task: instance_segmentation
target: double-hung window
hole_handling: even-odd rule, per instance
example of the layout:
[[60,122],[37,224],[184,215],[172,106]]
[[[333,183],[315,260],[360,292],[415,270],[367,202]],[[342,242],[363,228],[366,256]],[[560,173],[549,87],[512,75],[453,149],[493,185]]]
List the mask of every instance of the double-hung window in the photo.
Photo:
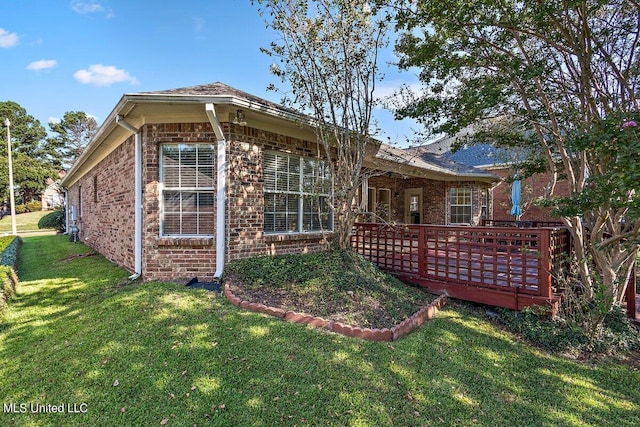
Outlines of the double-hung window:
[[266,233],[284,233],[321,231],[333,230],[333,216],[330,207],[332,188],[330,172],[327,163],[321,160],[268,151],[264,153],[264,188],[265,198],[264,229]]
[[472,192],[471,188],[450,188],[449,213],[450,213],[449,220],[449,224],[470,224],[472,220]]
[[161,235],[170,237],[213,236],[215,228],[214,177],[214,146],[210,144],[161,144],[160,149],[161,212]]

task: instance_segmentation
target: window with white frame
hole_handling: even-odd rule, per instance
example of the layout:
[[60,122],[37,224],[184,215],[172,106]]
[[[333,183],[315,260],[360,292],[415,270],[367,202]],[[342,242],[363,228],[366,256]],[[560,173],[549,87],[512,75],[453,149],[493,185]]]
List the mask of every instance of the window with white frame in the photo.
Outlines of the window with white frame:
[[470,224],[472,220],[472,188],[456,187],[450,189],[449,208],[449,224]]
[[170,237],[213,236],[215,228],[214,163],[214,144],[161,144],[160,150],[161,216],[161,235]]
[[333,229],[333,216],[329,205],[332,189],[331,177],[326,162],[321,160],[268,151],[264,153],[264,195],[265,199],[264,216],[264,229],[266,233],[284,233],[317,231]]

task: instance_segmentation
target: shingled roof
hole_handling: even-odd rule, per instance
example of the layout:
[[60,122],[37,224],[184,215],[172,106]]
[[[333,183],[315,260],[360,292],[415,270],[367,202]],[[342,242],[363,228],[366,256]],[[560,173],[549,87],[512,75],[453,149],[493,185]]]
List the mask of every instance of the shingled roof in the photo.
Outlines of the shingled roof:
[[486,179],[492,180],[498,177],[481,169],[451,160],[445,157],[431,153],[413,149],[402,149],[382,144],[376,155],[376,158],[394,162],[408,166],[412,166],[439,174],[451,176],[456,176],[461,178]]
[[431,143],[407,149],[407,152],[416,155],[425,156],[433,161],[453,162],[462,164],[476,168],[485,168],[510,164],[523,160],[522,153],[505,149],[489,143],[484,143],[464,144],[456,151],[452,150],[453,146],[456,141],[457,137],[444,137]]
[[[205,102],[234,108],[242,108],[257,114],[263,114],[287,122],[296,123],[296,130],[302,124],[308,128],[313,126],[313,118],[298,111],[237,89],[220,82],[165,90],[130,93],[124,94],[83,154],[71,170],[71,175],[82,173],[91,164],[83,165],[92,156],[92,162],[98,161],[100,157],[114,149],[123,139],[125,131],[117,123],[117,119],[121,116],[135,126],[141,126],[148,117],[142,106],[147,109],[158,108],[163,104],[173,106],[180,105],[180,114],[204,114],[204,109],[199,109]],[[498,178],[485,171],[464,165],[448,159],[422,152],[411,152],[380,143],[379,150],[372,157],[381,161],[391,170],[401,169],[410,175],[423,176],[431,176],[437,179],[451,179],[462,178],[492,181]],[[157,114],[170,115],[170,110],[150,110]]]
[[157,91],[139,92],[139,94],[160,95],[181,95],[193,97],[194,96],[226,96],[240,98],[247,101],[292,114],[301,115],[301,113],[295,110],[237,89],[220,82],[214,82],[214,83],[178,88]]

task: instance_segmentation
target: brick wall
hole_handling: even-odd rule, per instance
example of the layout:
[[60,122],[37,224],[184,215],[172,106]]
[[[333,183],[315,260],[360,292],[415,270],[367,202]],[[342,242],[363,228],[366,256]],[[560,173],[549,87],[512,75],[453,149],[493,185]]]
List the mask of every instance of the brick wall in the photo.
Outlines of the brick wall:
[[[207,143],[215,145],[217,140],[210,124],[206,123],[148,124],[142,127],[143,159],[143,254],[142,267],[145,280],[186,281],[196,277],[200,280],[211,280],[215,272],[216,258],[216,238],[178,238],[160,237],[159,195],[159,143]],[[216,179],[214,172],[214,187]],[[211,230],[213,235],[216,230]]]
[[278,235],[265,235],[263,231],[264,213],[264,199],[263,154],[265,150],[282,151],[308,157],[318,157],[318,147],[316,143],[252,128],[238,126],[226,123],[223,130],[228,137],[228,146],[227,159],[229,167],[228,172],[227,216],[228,232],[227,246],[228,250],[227,261],[231,260],[267,254],[273,255],[280,254],[318,251],[326,247],[326,241],[320,233],[313,233]]
[[[262,159],[264,150],[284,151],[305,156],[315,156],[318,146],[314,143],[246,127],[223,123],[223,131],[227,141],[227,200],[226,213],[227,233],[226,240],[227,252],[226,261],[259,255],[293,253],[323,249],[322,236],[317,234],[265,236],[263,231],[264,203]],[[211,280],[215,272],[216,254],[216,238],[160,238],[159,197],[159,161],[158,146],[162,143],[189,142],[216,143],[215,135],[209,123],[175,124],[147,125],[143,127],[144,166],[144,197],[143,268],[145,279],[166,280],[187,280],[196,276],[201,280]]]
[[84,176],[70,188],[68,193],[70,206],[76,206],[78,218],[79,234],[80,240],[102,254],[108,259],[130,271],[134,269],[134,146],[133,137],[131,137],[109,154],[99,165]]
[[[545,194],[545,189],[551,181],[551,175],[548,173],[541,173],[523,180],[521,185],[522,189],[522,197],[524,204],[521,220],[555,221],[560,219],[552,214],[550,208],[536,206],[533,202],[535,199]],[[500,220],[514,220],[514,216],[510,213],[512,206],[511,195],[512,185],[502,181],[493,189],[493,219]],[[567,196],[569,193],[567,180],[562,180],[557,183],[554,191],[554,195],[561,196]],[[503,179],[514,174],[509,168],[502,169],[493,169],[489,171],[499,176]]]
[[[223,123],[223,131],[227,140],[227,154],[228,170],[226,219],[227,229],[226,241],[227,251],[226,261],[253,256],[319,251],[327,247],[330,234],[317,233],[264,235],[264,202],[263,154],[265,150],[284,151],[292,154],[317,158],[320,151],[316,143],[253,128]],[[216,143],[216,138],[209,122],[175,124],[145,124],[141,130],[143,153],[143,228],[142,232],[143,252],[142,266],[144,280],[185,281],[197,276],[201,280],[211,280],[215,272],[216,256],[216,238],[160,238],[159,195],[159,143]],[[81,239],[114,262],[133,272],[134,264],[134,138],[130,137],[88,174],[80,179],[69,191],[70,204],[83,205],[79,223]],[[392,208],[396,221],[404,222],[404,188],[423,187],[424,209],[423,222],[443,224],[446,220],[448,189],[454,185],[468,185],[474,189],[474,209],[479,210],[479,189],[483,184],[470,182],[452,183],[413,178],[409,179],[383,176],[372,178],[370,186],[391,189]]]

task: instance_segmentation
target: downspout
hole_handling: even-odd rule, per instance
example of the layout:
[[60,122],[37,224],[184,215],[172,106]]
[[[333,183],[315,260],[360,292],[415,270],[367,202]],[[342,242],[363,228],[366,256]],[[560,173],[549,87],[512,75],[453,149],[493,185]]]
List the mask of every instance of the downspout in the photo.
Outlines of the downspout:
[[142,146],[141,142],[140,131],[125,120],[121,115],[116,115],[116,123],[122,127],[130,131],[134,134],[134,200],[134,273],[129,278],[131,281],[137,279],[142,273],[142,182]]
[[65,208],[65,230],[64,234],[68,234],[69,232],[69,220],[70,212],[69,199],[68,190],[64,188],[62,188],[64,195],[65,200],[64,204]]
[[226,141],[220,123],[216,114],[214,103],[206,103],[205,108],[207,116],[216,136],[217,142],[217,184],[216,207],[216,270],[214,274],[214,279],[219,281],[222,276],[224,271],[226,250],[225,235],[226,229],[225,216],[226,178]]

